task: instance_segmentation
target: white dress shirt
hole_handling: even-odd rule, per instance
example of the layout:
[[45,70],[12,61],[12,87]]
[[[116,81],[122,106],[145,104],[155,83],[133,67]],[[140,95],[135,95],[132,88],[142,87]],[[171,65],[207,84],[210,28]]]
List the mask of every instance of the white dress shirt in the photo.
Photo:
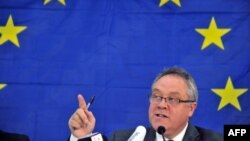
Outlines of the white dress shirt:
[[72,134],[71,133],[70,140],[71,141],[77,141],[79,139],[77,138]]

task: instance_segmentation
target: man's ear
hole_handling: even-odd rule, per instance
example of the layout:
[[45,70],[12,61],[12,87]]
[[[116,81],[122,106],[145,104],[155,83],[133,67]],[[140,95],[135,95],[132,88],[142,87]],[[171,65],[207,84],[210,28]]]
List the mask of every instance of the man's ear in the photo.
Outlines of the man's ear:
[[197,102],[192,102],[191,104],[190,102],[189,109],[190,109],[189,113],[189,117],[193,117],[192,116],[197,106]]

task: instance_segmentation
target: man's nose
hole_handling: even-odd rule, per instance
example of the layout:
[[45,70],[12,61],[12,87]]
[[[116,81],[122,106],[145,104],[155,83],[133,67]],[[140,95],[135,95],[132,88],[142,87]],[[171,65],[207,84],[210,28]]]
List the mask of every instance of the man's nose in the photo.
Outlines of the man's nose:
[[164,109],[167,108],[168,105],[166,101],[164,100],[166,99],[162,99],[158,104],[158,108],[159,107]]

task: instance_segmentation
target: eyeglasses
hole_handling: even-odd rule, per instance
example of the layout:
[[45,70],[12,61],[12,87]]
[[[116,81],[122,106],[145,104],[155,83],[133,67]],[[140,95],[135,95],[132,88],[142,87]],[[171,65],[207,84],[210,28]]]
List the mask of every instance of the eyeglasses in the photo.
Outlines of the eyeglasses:
[[170,97],[163,97],[154,95],[150,95],[149,97],[150,101],[151,102],[159,104],[161,101],[162,103],[163,98],[165,101],[165,102],[171,105],[176,105],[180,103],[191,103],[196,101],[194,100],[182,100],[178,98]]

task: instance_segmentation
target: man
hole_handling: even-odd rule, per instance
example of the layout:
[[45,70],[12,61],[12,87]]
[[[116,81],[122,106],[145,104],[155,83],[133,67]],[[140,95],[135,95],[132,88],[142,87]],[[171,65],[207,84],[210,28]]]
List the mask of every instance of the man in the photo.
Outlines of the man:
[[[148,128],[145,136],[144,141],[163,141],[163,136],[156,132],[159,127],[162,126],[166,129],[164,133],[163,132],[164,140],[185,141],[223,141],[223,137],[222,134],[216,133],[210,130],[194,126],[189,122],[189,118],[192,117],[197,105],[198,95],[197,88],[194,80],[191,75],[181,68],[174,67],[165,70],[158,75],[154,81],[152,85],[152,91],[149,97],[150,103],[148,115],[152,127]],[[78,96],[79,103],[79,107],[69,120],[69,127],[71,131],[72,135],[72,141],[74,137],[81,138],[89,134],[93,131],[95,124],[95,118],[91,112],[86,108],[86,104],[82,96]],[[133,134],[134,130],[128,130],[124,131],[118,131],[114,132],[110,139],[112,141],[126,141]]]
[[29,140],[28,136],[23,134],[11,133],[0,130],[0,140],[3,141],[29,141]]

